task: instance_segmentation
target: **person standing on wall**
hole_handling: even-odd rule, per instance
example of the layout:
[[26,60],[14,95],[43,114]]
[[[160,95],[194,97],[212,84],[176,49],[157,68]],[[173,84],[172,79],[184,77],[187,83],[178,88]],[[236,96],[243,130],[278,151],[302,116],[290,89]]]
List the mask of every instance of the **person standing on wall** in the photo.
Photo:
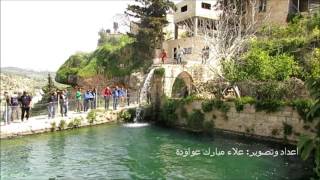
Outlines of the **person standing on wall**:
[[160,55],[160,56],[162,63],[163,64],[164,64],[164,60],[167,58],[167,54],[165,50],[163,48],[162,51]]
[[55,118],[55,114],[57,102],[57,96],[56,92],[52,92],[49,98],[48,99],[48,116],[49,120],[50,118],[54,119]]
[[21,108],[22,112],[21,116],[21,120],[23,123],[25,116],[27,121],[29,118],[30,104],[31,106],[32,97],[25,91],[24,90],[23,94],[20,99],[21,103]]
[[205,50],[205,60],[204,64],[206,64],[208,59],[209,59],[209,52],[210,50],[208,46],[207,46]]
[[125,106],[125,99],[126,97],[125,90],[122,86],[119,90],[120,103],[121,107]]
[[59,100],[60,104],[60,112],[62,117],[65,116],[65,117],[67,116],[68,108],[68,100],[67,93],[66,89],[64,90],[60,93],[60,98],[59,96],[60,102]]
[[5,104],[4,108],[5,108],[3,112],[3,119],[5,120],[5,124],[10,124],[11,116],[11,110],[10,97],[8,92],[4,92]]
[[90,90],[87,90],[84,94],[84,112],[86,112],[89,108],[90,99],[91,95]]
[[201,58],[202,60],[201,64],[205,64],[206,58],[205,60],[206,56],[206,50],[204,46],[201,52]]
[[103,92],[104,99],[105,103],[105,110],[109,110],[110,100],[110,98],[112,94],[111,89],[108,87],[106,87]]
[[82,95],[81,88],[78,88],[77,92],[76,93],[76,98],[75,96],[76,100],[77,112],[81,112],[83,110]]
[[184,54],[185,53],[183,48],[180,47],[180,45],[178,45],[177,54],[177,64],[182,64],[182,57]]
[[112,93],[113,101],[113,110],[116,110],[117,109],[119,94],[119,90],[117,86],[113,89]]
[[91,109],[96,109],[96,99],[97,93],[96,92],[96,88],[93,88],[91,91],[91,96],[92,94],[91,99]]
[[14,115],[16,115],[16,119],[19,119],[19,99],[17,91],[16,93],[15,91],[13,95],[12,95],[10,104],[11,106],[11,122],[13,122],[15,118],[14,119]]

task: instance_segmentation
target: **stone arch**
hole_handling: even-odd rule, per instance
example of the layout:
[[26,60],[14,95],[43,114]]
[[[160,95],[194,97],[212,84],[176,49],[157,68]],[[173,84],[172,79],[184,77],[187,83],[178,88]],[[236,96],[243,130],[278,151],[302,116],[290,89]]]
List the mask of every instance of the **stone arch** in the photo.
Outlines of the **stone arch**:
[[171,90],[171,96],[174,97],[178,98],[188,96],[186,95],[190,95],[193,89],[193,79],[191,75],[186,71],[182,71],[175,77],[172,83]]

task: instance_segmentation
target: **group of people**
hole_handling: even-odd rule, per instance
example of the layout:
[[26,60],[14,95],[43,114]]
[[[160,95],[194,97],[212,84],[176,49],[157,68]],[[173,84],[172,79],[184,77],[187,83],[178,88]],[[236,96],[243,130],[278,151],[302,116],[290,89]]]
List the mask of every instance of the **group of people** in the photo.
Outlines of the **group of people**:
[[[24,91],[23,93],[19,93],[15,92],[11,95],[7,92],[4,93],[5,99],[5,108],[3,112],[3,118],[6,124],[9,124],[15,120],[19,118],[20,110],[21,108],[21,121],[28,120],[30,116],[30,111],[32,99],[28,92]],[[107,111],[112,104],[113,110],[116,110],[120,106],[130,105],[130,96],[129,89],[122,87],[114,86],[116,87],[107,87],[103,89],[100,95],[104,100],[104,107]],[[65,89],[51,92],[47,97],[46,103],[48,110],[48,118],[55,118],[57,108],[59,108],[61,116],[63,117],[68,115],[70,93]],[[78,88],[75,95],[74,100],[75,98],[76,111],[79,112],[83,111],[84,112],[88,111],[88,109],[97,109],[97,104],[98,94],[96,89],[94,88],[84,91],[80,88]]]
[[11,121],[12,123],[15,119],[19,119],[19,109],[21,109],[21,118],[20,116],[21,121],[24,121],[24,119],[28,120],[30,115],[30,108],[32,100],[32,96],[30,96],[28,92],[24,91],[23,92],[22,94],[17,92],[15,92],[11,95],[10,96],[8,92],[4,92],[5,102],[3,115],[3,119],[4,119],[6,124],[10,124]]
[[[108,87],[104,88],[101,94],[103,96],[104,100],[104,108],[109,111],[110,103],[112,100],[113,109],[116,110],[119,105],[120,105],[124,106],[125,104],[130,105],[130,95],[129,90],[123,87],[119,88],[118,86],[112,88]],[[89,107],[91,109],[96,109],[97,105],[97,100],[98,96],[97,91],[95,88],[86,90],[84,93],[81,88],[78,88],[75,97],[76,100],[77,112],[85,111],[84,112],[88,111]]]
[[[185,52],[184,48],[181,48],[179,44],[178,46],[178,49],[175,49],[174,53],[175,55],[175,59],[177,64],[182,64],[182,58],[185,53]],[[163,48],[160,54],[160,56],[162,64],[164,64],[164,62],[168,57],[167,53]]]
[[207,45],[205,48],[204,46],[201,53],[202,63],[202,64],[206,64],[208,59],[209,59],[209,48]]
[[[186,54],[185,49],[180,47],[180,45],[178,45],[178,48],[174,50],[175,57],[174,55],[177,64],[182,64],[182,59],[185,54]],[[209,59],[209,51],[210,51],[208,46],[204,46],[201,52],[201,54],[202,64],[206,64],[208,59]],[[165,59],[169,58],[168,57],[167,53],[163,48],[160,54],[160,56],[162,63],[163,65],[164,63]]]
[[76,105],[77,109],[76,110],[77,112],[81,112],[82,111],[87,112],[89,108],[92,109],[96,109],[97,101],[97,92],[95,88],[91,89],[87,89],[83,94],[81,88],[78,88],[78,89],[75,96],[76,101]]
[[65,88],[64,90],[60,91],[51,92],[51,93],[48,98],[48,118],[55,118],[56,107],[58,104],[59,102],[60,109],[60,113],[62,117],[65,116],[66,118],[68,111],[68,106],[69,102],[68,97],[68,92]]
[[130,94],[129,90],[123,87],[120,88],[117,86],[113,88],[107,87],[103,90],[103,94],[105,105],[105,109],[108,110],[110,105],[110,101],[112,97],[113,110],[116,110],[118,106],[118,105],[122,105],[123,107],[126,103],[129,107],[130,103]]

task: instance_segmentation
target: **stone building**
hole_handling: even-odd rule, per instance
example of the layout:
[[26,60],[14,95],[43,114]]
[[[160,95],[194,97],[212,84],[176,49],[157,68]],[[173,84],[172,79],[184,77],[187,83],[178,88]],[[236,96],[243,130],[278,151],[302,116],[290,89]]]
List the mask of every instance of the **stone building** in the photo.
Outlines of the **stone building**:
[[[205,42],[201,36],[202,20],[212,20],[211,28],[215,29],[215,22],[219,20],[219,15],[222,11],[217,6],[217,0],[184,0],[176,4],[177,8],[175,12],[169,14],[168,20],[169,24],[166,28],[166,32],[172,35],[172,37],[163,42],[163,48],[168,52],[169,61],[173,61],[174,57],[179,44],[185,51],[184,59],[189,62],[201,62],[201,53],[204,47]],[[244,0],[246,9],[254,9],[258,20],[264,23],[273,24],[286,24],[291,15],[298,13],[306,13],[319,12],[320,8],[320,0],[255,0],[254,8],[248,8],[252,3],[248,0]],[[250,12],[245,13],[250,16]],[[160,51],[160,50],[157,51],[157,55]]]

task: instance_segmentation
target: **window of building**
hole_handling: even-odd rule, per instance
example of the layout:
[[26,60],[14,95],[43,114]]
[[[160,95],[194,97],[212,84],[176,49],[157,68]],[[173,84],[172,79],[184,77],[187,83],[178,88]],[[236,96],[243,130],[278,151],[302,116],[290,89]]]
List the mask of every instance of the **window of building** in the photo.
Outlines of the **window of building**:
[[181,7],[181,12],[186,12],[188,8],[187,9],[187,5],[184,5],[186,6]]
[[266,12],[267,0],[259,0],[259,12]]
[[201,3],[201,7],[204,9],[212,10],[211,9],[211,4],[207,3],[203,3],[205,2]]

